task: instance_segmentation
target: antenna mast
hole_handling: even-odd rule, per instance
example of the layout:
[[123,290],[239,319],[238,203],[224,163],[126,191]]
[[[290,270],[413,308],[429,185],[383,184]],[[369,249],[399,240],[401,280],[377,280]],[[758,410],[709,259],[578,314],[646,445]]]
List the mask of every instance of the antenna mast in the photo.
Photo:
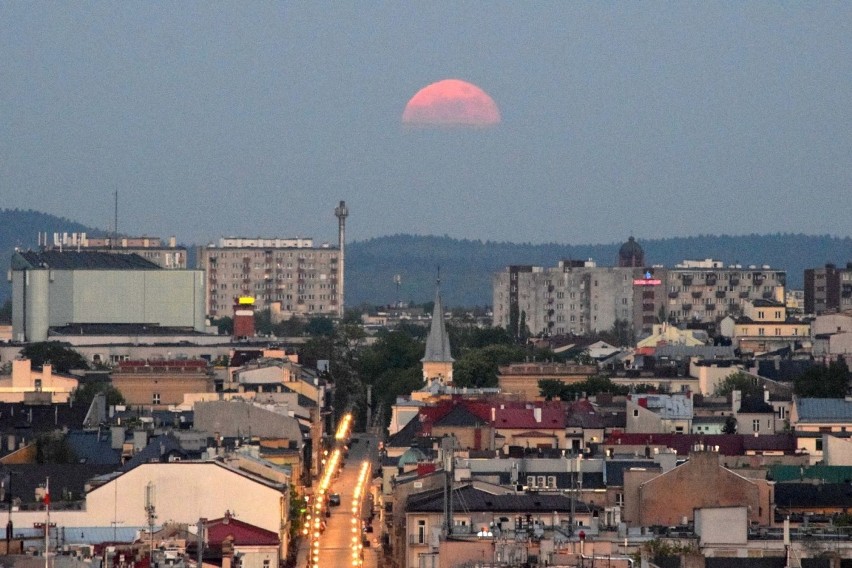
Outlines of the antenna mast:
[[115,244],[117,240],[118,232],[118,192],[117,189],[114,193],[114,210],[113,237],[111,241],[111,248],[115,248]]

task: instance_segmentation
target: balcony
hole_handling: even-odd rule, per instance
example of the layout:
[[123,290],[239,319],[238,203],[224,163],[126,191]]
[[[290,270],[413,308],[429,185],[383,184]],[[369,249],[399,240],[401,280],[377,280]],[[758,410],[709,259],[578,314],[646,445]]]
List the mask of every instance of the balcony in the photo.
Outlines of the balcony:
[[773,297],[773,293],[770,291],[765,291],[762,293],[762,297],[765,299],[770,299]]
[[715,297],[718,298],[725,298],[726,296],[726,292],[721,290],[717,291],[716,290]]
[[691,294],[694,299],[700,299],[702,296],[702,292],[698,291],[693,291]]
[[705,281],[706,285],[711,286],[717,285],[718,277],[715,273],[709,273],[711,274],[707,274]]
[[739,295],[740,298],[745,299],[749,298],[750,294],[748,291],[741,291]]
[[686,303],[682,305],[682,310],[685,311],[690,311],[692,308],[693,307],[691,303]]
[[679,294],[678,292],[674,291],[673,292],[669,292],[668,295],[669,298],[674,299],[678,298]]
[[705,310],[708,311],[713,311],[716,309],[716,305],[711,303],[707,303],[706,305],[705,303]]
[[409,537],[408,541],[409,545],[418,546],[428,546],[427,537],[426,535],[410,534],[407,536]]
[[730,285],[732,286],[736,286],[740,284],[740,278],[738,277],[731,277],[730,281]]

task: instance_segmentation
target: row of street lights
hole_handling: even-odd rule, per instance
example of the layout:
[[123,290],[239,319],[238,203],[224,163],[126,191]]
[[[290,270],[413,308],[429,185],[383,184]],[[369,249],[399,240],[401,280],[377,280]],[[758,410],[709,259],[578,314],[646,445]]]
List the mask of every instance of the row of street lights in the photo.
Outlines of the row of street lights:
[[[308,518],[307,532],[310,536],[310,563],[313,568],[319,568],[319,558],[320,540],[322,521],[327,494],[329,490],[333,476],[337,473],[342,461],[342,449],[339,445],[333,449],[327,460],[315,494],[312,513],[309,513]],[[342,417],[338,426],[335,437],[336,441],[343,442],[348,439],[352,423],[352,416],[350,412]]]
[[360,568],[363,563],[362,555],[363,553],[363,545],[361,532],[362,528],[361,510],[363,494],[366,484],[370,478],[370,462],[366,460],[361,463],[361,465],[353,497],[351,510],[352,512],[352,564],[353,568]]

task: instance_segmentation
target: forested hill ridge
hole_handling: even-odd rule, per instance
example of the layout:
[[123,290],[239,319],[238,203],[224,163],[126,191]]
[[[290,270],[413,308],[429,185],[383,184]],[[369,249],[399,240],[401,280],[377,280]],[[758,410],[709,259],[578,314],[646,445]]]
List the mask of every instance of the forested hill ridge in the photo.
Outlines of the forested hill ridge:
[[[442,296],[446,306],[492,305],[492,274],[514,263],[550,267],[564,259],[585,260],[592,258],[600,266],[614,266],[622,242],[601,245],[527,244],[464,240],[434,236],[395,235],[354,242],[348,245],[346,251],[346,302],[350,307],[364,302],[372,304],[390,304],[398,300],[420,302],[433,299],[437,269],[440,265]],[[827,263],[844,264],[852,259],[852,238],[795,234],[775,234],[771,235],[719,236],[705,235],[693,237],[647,240],[637,239],[644,250],[646,263],[671,266],[684,260],[713,258],[726,264],[765,265],[787,271],[789,288],[802,288],[804,269],[823,266]],[[397,273],[402,277],[398,297],[394,277]]]
[[2,257],[3,277],[0,281],[0,304],[11,296],[11,287],[6,277],[6,273],[9,269],[11,256],[16,248],[25,250],[38,248],[38,234],[47,232],[51,240],[54,232],[84,232],[90,235],[102,235],[104,231],[88,227],[80,223],[64,218],[32,210],[8,209],[0,209],[0,253]]
[[[526,264],[550,267],[562,259],[584,260],[592,258],[601,266],[614,265],[621,242],[601,245],[529,244],[454,239],[447,236],[394,235],[349,243],[346,250],[346,302],[349,307],[365,303],[381,305],[398,301],[421,303],[434,298],[435,283],[440,266],[442,296],[446,306],[483,306],[492,304],[492,274],[511,264]],[[819,267],[829,262],[841,265],[852,260],[852,238],[793,234],[770,235],[722,236],[704,236],[650,240],[638,239],[648,263],[671,266],[685,259],[715,258],[727,264],[766,265],[787,271],[789,287],[801,288],[804,268]],[[38,232],[86,232],[92,235],[104,234],[103,230],[88,227],[67,219],[31,210],[0,210],[0,251],[6,271],[14,247],[25,249],[38,246]],[[11,296],[9,285],[5,277],[0,280],[0,302]],[[398,293],[394,278],[398,273],[402,277]]]

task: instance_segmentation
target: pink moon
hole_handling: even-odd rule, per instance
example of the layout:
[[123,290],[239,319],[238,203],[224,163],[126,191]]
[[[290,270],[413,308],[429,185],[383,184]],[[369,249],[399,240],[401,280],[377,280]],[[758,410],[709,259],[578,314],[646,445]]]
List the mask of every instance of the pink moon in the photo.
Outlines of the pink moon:
[[402,123],[407,126],[422,127],[489,127],[501,123],[501,113],[493,99],[483,90],[474,84],[456,79],[446,79],[426,86],[417,92],[408,102],[402,115]]

